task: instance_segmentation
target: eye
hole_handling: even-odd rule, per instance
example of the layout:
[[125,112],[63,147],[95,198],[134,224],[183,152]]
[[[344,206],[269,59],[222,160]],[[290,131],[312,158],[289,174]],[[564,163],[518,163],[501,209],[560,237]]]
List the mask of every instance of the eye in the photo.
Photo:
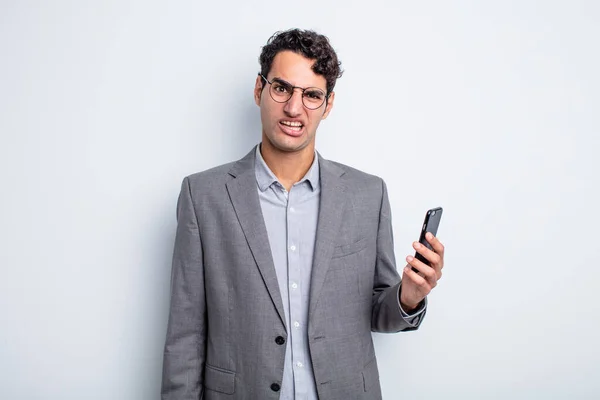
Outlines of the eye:
[[316,89],[309,89],[305,90],[304,95],[308,98],[312,100],[322,100],[325,96],[324,92],[320,90]]
[[288,86],[283,84],[279,82],[273,82],[272,86],[275,93],[278,93],[285,94],[290,92],[290,90]]

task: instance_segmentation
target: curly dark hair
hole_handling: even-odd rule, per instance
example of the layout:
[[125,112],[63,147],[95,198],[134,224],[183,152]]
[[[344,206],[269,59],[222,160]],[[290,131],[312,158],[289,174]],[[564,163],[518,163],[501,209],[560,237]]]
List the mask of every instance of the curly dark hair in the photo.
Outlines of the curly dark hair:
[[290,50],[307,58],[315,60],[312,69],[316,74],[324,76],[327,83],[327,94],[332,93],[337,79],[342,76],[341,63],[338,58],[327,37],[311,30],[291,29],[290,30],[277,32],[269,39],[267,43],[262,49],[259,59],[261,67],[261,74],[266,77],[270,70],[275,56],[280,52],[286,50]]

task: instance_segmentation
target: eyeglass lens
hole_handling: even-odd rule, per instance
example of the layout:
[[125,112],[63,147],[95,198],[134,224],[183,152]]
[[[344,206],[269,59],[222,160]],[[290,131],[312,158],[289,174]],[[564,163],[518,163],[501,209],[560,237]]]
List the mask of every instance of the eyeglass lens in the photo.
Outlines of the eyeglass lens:
[[[302,99],[304,105],[310,109],[315,109],[320,107],[324,102],[326,95],[321,89],[309,87],[303,90]],[[288,101],[293,94],[293,86],[289,84],[275,80],[270,86],[270,94],[274,101],[283,103]]]

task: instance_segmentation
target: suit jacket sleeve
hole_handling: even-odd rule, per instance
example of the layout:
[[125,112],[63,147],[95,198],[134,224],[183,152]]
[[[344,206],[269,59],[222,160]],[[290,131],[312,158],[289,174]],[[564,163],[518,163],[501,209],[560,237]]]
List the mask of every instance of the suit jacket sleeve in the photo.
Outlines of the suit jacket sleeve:
[[200,400],[203,392],[203,379],[205,355],[206,329],[206,308],[204,288],[203,253],[197,218],[192,201],[189,179],[184,178],[177,205],[177,229],[172,264],[169,319],[164,350],[162,386],[161,392],[162,400]]
[[396,269],[394,250],[391,214],[391,210],[385,183],[382,179],[382,193],[377,240],[377,254],[374,279],[372,305],[371,328],[373,332],[392,332],[416,330],[423,319],[426,310],[422,311],[417,319],[406,318],[402,314],[399,303],[400,277]]

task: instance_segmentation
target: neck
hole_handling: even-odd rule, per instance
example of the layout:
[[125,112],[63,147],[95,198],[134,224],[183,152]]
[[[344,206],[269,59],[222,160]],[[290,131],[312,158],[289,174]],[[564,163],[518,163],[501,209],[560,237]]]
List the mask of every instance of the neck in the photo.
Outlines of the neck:
[[263,140],[260,149],[262,157],[269,168],[274,174],[282,185],[289,191],[293,185],[304,177],[310,168],[314,160],[315,155],[314,148],[314,143],[299,151],[293,152],[284,152],[273,147],[267,140]]

